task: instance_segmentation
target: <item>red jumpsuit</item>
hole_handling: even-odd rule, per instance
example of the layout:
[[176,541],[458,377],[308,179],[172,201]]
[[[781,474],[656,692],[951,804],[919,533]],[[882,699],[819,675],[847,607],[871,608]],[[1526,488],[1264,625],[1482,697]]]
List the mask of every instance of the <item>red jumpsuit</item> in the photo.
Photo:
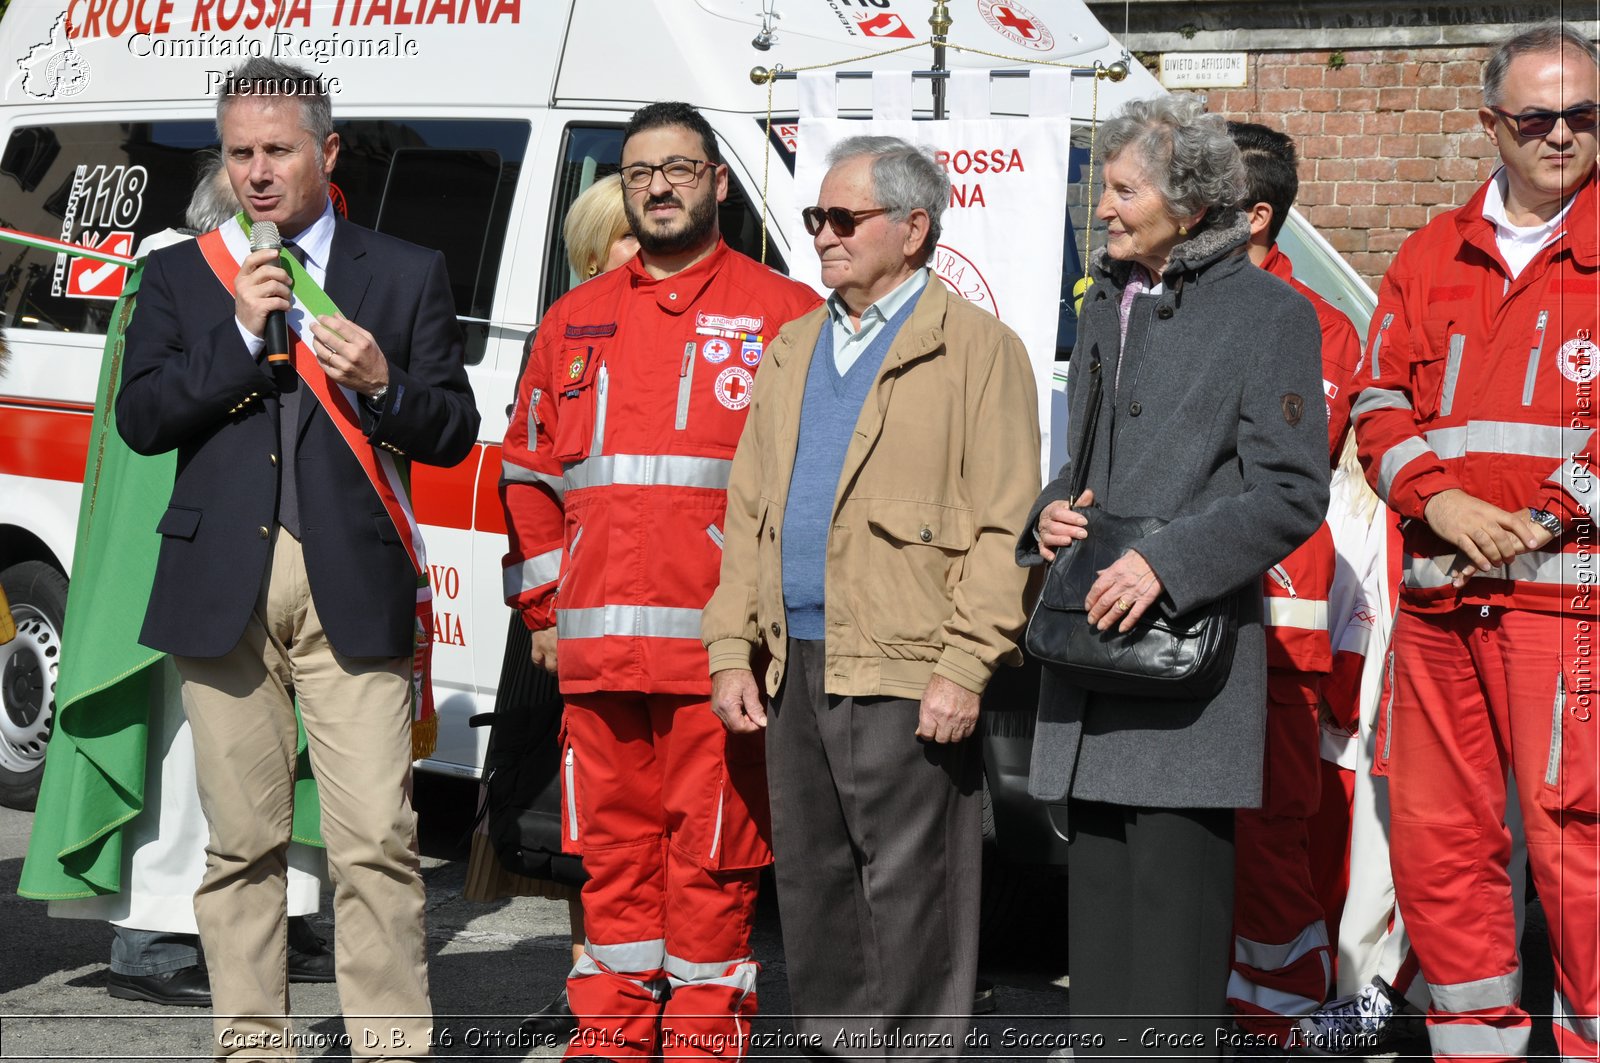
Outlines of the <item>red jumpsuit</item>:
[[560,685],[565,701],[562,736],[564,845],[584,858],[587,952],[569,976],[569,998],[581,1024],[567,1055],[627,1059],[663,1054],[696,1059],[738,1059],[756,1006],[754,963],[748,943],[760,868],[771,861],[761,736],[729,736],[710,709],[707,654],[700,642],[700,613],[718,581],[728,470],[748,409],[766,337],[820,302],[813,291],[719,244],[706,260],[663,280],[651,278],[637,260],[575,288],[546,313],[521,380],[503,451],[502,491],[510,543],[504,570],[506,599],[534,630],[557,628]]
[[[1240,1027],[1257,1035],[1282,1036],[1297,1018],[1322,1004],[1331,985],[1331,953],[1322,904],[1311,877],[1308,822],[1317,809],[1320,792],[1318,712],[1323,678],[1332,668],[1328,605],[1335,564],[1333,536],[1326,521],[1308,541],[1264,576],[1264,614],[1269,666],[1266,758],[1262,806],[1236,813],[1235,952],[1227,995]],[[1351,395],[1362,357],[1358,334],[1345,315],[1293,278],[1290,260],[1274,246],[1261,266],[1285,280],[1312,302],[1321,325],[1325,396],[1328,410],[1330,462],[1335,461],[1348,424]]]
[[[1370,373],[1354,407],[1362,460],[1377,491],[1404,521],[1405,560],[1400,612],[1392,642],[1393,690],[1379,722],[1378,767],[1390,781],[1392,860],[1398,901],[1433,996],[1427,1022],[1437,1058],[1513,1059],[1526,1053],[1531,1019],[1524,1007],[1507,859],[1507,772],[1514,773],[1534,879],[1546,913],[1555,967],[1555,1039],[1562,1057],[1596,1059],[1596,1011],[1600,1009],[1600,847],[1600,744],[1593,677],[1597,631],[1594,412],[1600,324],[1600,187],[1591,173],[1550,240],[1514,279],[1497,247],[1495,228],[1483,214],[1488,188],[1407,239],[1382,284],[1369,342]],[[1424,524],[1425,505],[1435,494],[1455,487],[1505,510],[1546,509],[1563,518],[1562,537],[1454,589],[1447,576],[1456,552]]]

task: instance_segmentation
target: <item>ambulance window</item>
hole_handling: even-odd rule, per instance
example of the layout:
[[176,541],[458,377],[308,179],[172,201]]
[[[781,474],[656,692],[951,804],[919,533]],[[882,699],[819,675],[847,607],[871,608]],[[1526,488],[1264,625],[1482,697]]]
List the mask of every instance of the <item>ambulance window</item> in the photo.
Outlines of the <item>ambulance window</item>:
[[[562,229],[568,210],[577,197],[595,181],[619,168],[623,126],[568,126],[566,144],[552,204],[541,312],[579,281],[568,265]],[[718,214],[721,234],[731,248],[759,260],[761,253],[761,223],[759,195],[747,195],[736,176],[730,175],[728,195]],[[786,272],[786,265],[776,247],[768,242],[766,263],[779,272]],[[727,145],[718,143],[725,154]]]
[[[117,255],[129,256],[143,238],[170,227],[181,226],[197,172],[196,152],[216,142],[211,122],[202,120],[149,123],[82,122],[21,127],[13,132],[0,153],[0,226],[49,239],[99,247]],[[103,335],[126,272],[117,266],[6,242],[0,244],[0,327]]]
[[466,362],[477,365],[486,353],[492,303],[507,233],[512,197],[526,152],[531,127],[524,121],[460,120],[359,120],[336,122],[342,145],[333,178],[334,203],[351,221],[444,253],[457,313],[466,339]]

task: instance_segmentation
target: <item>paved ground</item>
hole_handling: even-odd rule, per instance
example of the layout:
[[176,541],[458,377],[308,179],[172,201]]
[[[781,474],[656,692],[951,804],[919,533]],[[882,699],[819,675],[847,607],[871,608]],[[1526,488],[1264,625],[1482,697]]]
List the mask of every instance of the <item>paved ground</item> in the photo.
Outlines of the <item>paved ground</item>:
[[[482,905],[463,900],[466,836],[475,788],[458,780],[419,780],[433,988],[441,1057],[510,1061],[558,1057],[565,1044],[530,1043],[518,1037],[518,1022],[557,993],[567,967],[565,903],[528,897]],[[210,1044],[210,1013],[113,1000],[104,991],[109,932],[103,924],[47,918],[44,906],[14,895],[32,815],[0,809],[0,948],[0,1060],[204,1060]],[[1049,883],[1036,883],[1012,902],[1025,909],[1014,931],[985,939],[984,973],[997,984],[998,1011],[978,1021],[967,1057],[990,1060],[1040,1059],[1059,1043],[1066,1029],[1065,930],[1058,891]],[[755,1055],[775,1059],[793,1054],[781,946],[774,904],[764,903],[757,931],[756,954],[764,963]],[[347,1059],[333,985],[293,985],[292,1007],[303,1035],[328,1047],[303,1050],[304,1058]],[[1542,921],[1535,912],[1528,940],[1528,1001],[1549,1001],[1550,987]],[[1551,1049],[1547,1020],[1538,1025],[1534,1050],[1547,1054]],[[1426,1054],[1426,1043],[1410,1042],[1407,1054]],[[326,902],[320,930],[329,933]]]

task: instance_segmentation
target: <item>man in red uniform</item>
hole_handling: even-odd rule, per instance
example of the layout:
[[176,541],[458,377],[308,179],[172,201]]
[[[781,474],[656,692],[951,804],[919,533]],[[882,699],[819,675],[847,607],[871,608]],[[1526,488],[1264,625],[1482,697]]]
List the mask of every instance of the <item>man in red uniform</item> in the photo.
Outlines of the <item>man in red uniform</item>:
[[580,1023],[568,1057],[734,1059],[743,1054],[748,1018],[756,1010],[756,970],[748,945],[759,871],[771,859],[760,739],[728,735],[710,709],[707,655],[699,640],[701,610],[717,584],[729,466],[746,417],[766,337],[821,302],[814,292],[730,250],[719,236],[717,210],[729,186],[712,131],[702,116],[683,103],[658,103],[637,111],[624,134],[621,171],[626,211],[641,249],[637,259],[578,287],[555,304],[541,322],[504,444],[503,499],[508,516],[507,599],[533,630],[533,660],[558,672],[566,707],[563,725],[565,845],[584,857],[587,951],[568,977],[569,998]]
[[1593,674],[1597,632],[1594,439],[1596,378],[1600,373],[1600,218],[1596,180],[1597,58],[1591,42],[1565,24],[1546,24],[1511,38],[1487,64],[1480,120],[1503,165],[1466,205],[1437,219],[1406,241],[1384,279],[1369,341],[1369,373],[1353,409],[1366,475],[1404,522],[1405,572],[1392,646],[1393,690],[1380,722],[1378,767],[1390,779],[1392,860],[1398,901],[1432,994],[1427,1026],[1436,1058],[1515,1059],[1526,1054],[1531,1023],[1524,1005],[1507,862],[1511,843],[1505,823],[1508,771],[1514,775],[1534,880],[1546,914],[1555,967],[1554,1034],[1561,1057],[1595,1060],[1600,991],[1597,907],[1600,744]]
[[[1318,715],[1323,680],[1332,667],[1328,604],[1335,563],[1333,536],[1326,521],[1307,542],[1264,576],[1269,703],[1262,807],[1236,813],[1235,952],[1228,996],[1241,1029],[1282,1040],[1297,1017],[1314,1011],[1327,996],[1332,980],[1331,955],[1323,907],[1312,881],[1308,827],[1320,796]],[[1294,278],[1291,263],[1275,244],[1298,190],[1295,146],[1286,135],[1259,124],[1234,122],[1228,128],[1245,161],[1251,235],[1247,251],[1252,261],[1287,282],[1311,302],[1319,317],[1328,419],[1330,468],[1335,463],[1348,424],[1351,394],[1361,358],[1360,338],[1346,316]]]

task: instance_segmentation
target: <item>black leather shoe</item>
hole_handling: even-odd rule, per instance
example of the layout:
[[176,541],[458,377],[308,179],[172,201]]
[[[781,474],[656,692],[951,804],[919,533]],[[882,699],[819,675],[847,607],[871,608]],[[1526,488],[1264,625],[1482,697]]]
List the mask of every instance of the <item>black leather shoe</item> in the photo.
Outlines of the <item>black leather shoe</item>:
[[199,966],[187,966],[173,971],[147,975],[124,975],[114,971],[108,972],[107,990],[110,997],[127,1000],[140,1000],[166,1006],[189,1007],[209,1007],[212,1001],[207,973]]
[[972,1011],[973,1015],[980,1015],[993,1013],[997,1007],[995,983],[987,979],[979,977],[976,982]]
[[566,989],[564,987],[559,994],[543,1009],[524,1020],[520,1025],[521,1030],[534,1035],[566,1035],[577,1029],[577,1019],[571,1009]]
[[304,917],[290,917],[288,924],[288,941],[287,964],[288,980],[292,983],[329,983],[335,981],[335,968],[334,953],[311,927]]

